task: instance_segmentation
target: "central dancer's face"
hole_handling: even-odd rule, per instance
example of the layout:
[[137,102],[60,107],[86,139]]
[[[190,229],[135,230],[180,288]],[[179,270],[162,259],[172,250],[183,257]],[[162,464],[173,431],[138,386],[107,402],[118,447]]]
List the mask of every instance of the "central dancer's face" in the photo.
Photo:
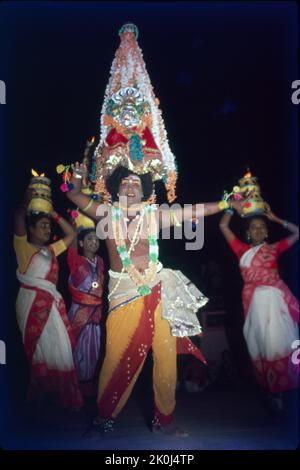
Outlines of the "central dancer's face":
[[136,204],[141,202],[143,195],[142,185],[140,178],[136,175],[129,175],[128,177],[124,178],[121,182],[119,189],[119,194],[120,202],[125,202],[129,206]]

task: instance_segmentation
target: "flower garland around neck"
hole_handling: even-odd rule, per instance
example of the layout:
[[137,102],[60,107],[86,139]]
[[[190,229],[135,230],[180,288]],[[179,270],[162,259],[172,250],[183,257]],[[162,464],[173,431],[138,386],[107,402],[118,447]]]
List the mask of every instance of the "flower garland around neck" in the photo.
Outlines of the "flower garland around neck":
[[[129,250],[127,248],[124,233],[124,224],[121,220],[125,218],[118,202],[112,206],[112,225],[117,248],[123,267],[120,276],[120,280],[124,271],[127,271],[132,281],[136,284],[138,293],[142,296],[147,295],[151,293],[151,289],[149,286],[154,279],[157,272],[158,256],[157,227],[155,210],[156,212],[156,207],[142,203],[141,207],[139,219],[133,236],[130,242]],[[149,266],[145,270],[142,274],[134,265],[130,257],[131,253],[138,241],[138,239],[141,235],[143,222],[145,215],[147,222],[148,239],[149,247]],[[113,294],[113,290],[109,297]]]

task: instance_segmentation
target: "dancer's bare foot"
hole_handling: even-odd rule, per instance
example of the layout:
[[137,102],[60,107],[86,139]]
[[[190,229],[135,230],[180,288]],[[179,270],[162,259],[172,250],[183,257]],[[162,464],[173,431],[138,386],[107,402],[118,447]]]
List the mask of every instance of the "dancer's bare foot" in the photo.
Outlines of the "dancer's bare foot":
[[182,429],[178,427],[173,423],[168,424],[170,425],[162,426],[158,424],[154,424],[152,427],[152,432],[156,434],[163,434],[167,436],[174,437],[185,438],[189,436],[189,433],[185,430]]

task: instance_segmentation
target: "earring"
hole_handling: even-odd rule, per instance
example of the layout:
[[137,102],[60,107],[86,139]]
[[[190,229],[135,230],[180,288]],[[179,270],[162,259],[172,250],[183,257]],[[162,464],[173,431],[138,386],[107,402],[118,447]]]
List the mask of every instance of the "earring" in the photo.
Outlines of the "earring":
[[251,239],[250,235],[248,233],[247,238],[247,240],[250,241]]

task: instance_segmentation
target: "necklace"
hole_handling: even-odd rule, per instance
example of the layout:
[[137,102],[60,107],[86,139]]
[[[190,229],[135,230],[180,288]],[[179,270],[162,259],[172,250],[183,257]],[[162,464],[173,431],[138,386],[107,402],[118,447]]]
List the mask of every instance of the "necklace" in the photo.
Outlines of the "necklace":
[[135,211],[140,211],[144,206],[144,204],[142,203],[136,203],[130,206],[124,206],[122,205],[118,202],[117,202],[113,204],[115,205],[113,206],[118,207],[122,210],[127,212],[131,210],[135,209]]
[[[129,240],[133,245],[133,252],[135,248],[135,247],[138,243],[140,240],[143,228],[144,215],[143,213],[143,216],[139,215],[134,217],[134,219],[130,221],[129,222],[127,229],[127,235]],[[136,229],[133,236],[131,236],[128,229],[129,229],[129,224],[135,220],[137,217],[139,220]]]
[[[139,294],[143,296],[151,293],[151,289],[149,285],[153,281],[157,271],[158,255],[157,230],[155,208],[150,205],[143,204],[139,220],[133,236],[128,250],[125,242],[126,238],[124,235],[121,219],[122,218],[120,208],[116,203],[112,208],[112,224],[116,245],[123,267],[117,284],[109,296],[109,299],[117,288],[124,272],[127,271],[130,277],[137,287]],[[140,238],[142,225],[144,216],[146,216],[147,222],[148,239],[149,247],[149,264],[143,274],[135,267],[131,259],[130,255]]]
[[91,285],[92,285],[92,289],[97,289],[99,286],[99,282],[97,281],[98,277],[98,258],[95,256],[92,261],[88,258],[84,256],[82,257],[88,262],[91,267],[91,271],[92,279],[93,279]]
[[[120,209],[120,217],[124,224],[125,233],[127,233],[128,240],[133,243],[132,251],[134,251],[135,247],[138,243],[140,239],[143,227],[143,223],[144,219],[143,215],[140,210],[145,206],[142,204],[135,204],[129,207],[123,207],[119,202],[114,205]],[[135,231],[133,236],[130,235],[129,230],[129,225],[139,218],[138,224],[136,228],[137,232],[137,235]],[[133,216],[125,216],[124,212],[128,213],[128,209],[133,209],[140,212],[135,215]]]
[[127,224],[132,222],[140,217],[140,214],[138,214],[134,216],[129,216],[125,217],[125,216],[122,212],[122,215],[124,219],[127,223]]
[[90,263],[90,264],[94,266],[96,264],[96,260],[97,260],[96,256],[93,257],[93,259],[91,259],[85,256],[82,257]]

